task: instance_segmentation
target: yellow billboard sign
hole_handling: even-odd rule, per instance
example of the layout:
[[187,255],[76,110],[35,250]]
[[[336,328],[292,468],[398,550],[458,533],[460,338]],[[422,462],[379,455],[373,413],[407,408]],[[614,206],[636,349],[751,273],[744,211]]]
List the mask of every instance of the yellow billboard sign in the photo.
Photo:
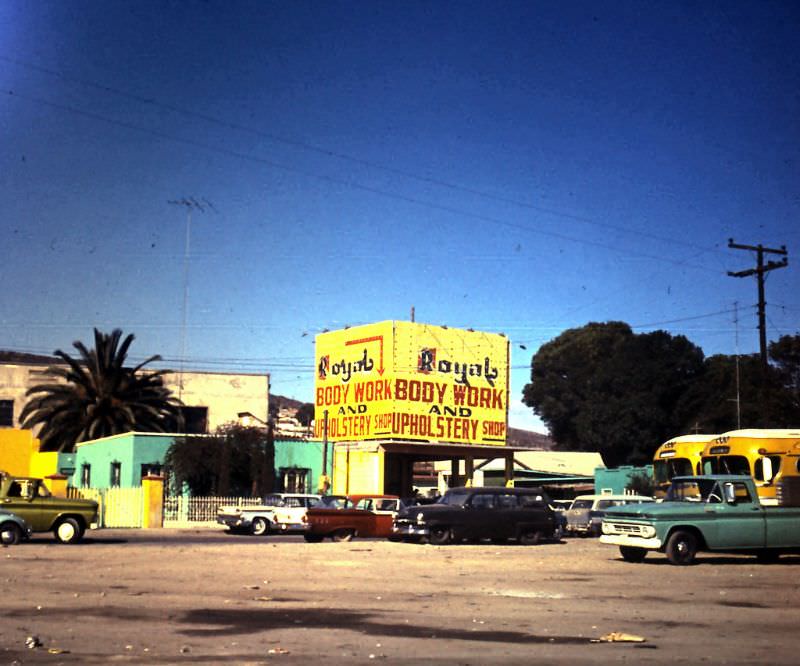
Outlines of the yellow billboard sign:
[[354,441],[370,439],[398,439],[504,445],[507,431],[509,351],[508,340],[504,335],[406,322],[387,321],[319,334],[316,339],[315,437],[323,438],[327,412],[327,436],[330,441]]

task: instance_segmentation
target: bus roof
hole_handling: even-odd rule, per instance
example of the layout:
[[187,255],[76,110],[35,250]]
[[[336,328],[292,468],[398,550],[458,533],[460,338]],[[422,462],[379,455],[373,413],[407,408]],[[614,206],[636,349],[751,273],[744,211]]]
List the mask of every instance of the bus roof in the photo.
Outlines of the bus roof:
[[794,438],[800,438],[800,429],[740,429],[724,433],[719,437],[738,438],[771,439]]

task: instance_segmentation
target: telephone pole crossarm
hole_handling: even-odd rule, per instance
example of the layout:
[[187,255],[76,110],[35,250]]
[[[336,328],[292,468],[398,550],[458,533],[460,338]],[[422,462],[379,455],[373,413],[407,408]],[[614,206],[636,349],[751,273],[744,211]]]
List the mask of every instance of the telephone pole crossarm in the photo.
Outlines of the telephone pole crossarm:
[[[759,322],[760,356],[762,371],[765,378],[767,369],[765,291],[764,277],[767,272],[788,266],[788,254],[785,244],[779,248],[768,248],[761,245],[753,246],[734,243],[734,239],[729,239],[728,247],[732,249],[755,251],[757,255],[757,267],[737,272],[727,271],[728,276],[740,278],[747,277],[754,275],[757,277],[758,289],[758,312]],[[781,260],[764,262],[764,254],[774,254],[784,256]]]

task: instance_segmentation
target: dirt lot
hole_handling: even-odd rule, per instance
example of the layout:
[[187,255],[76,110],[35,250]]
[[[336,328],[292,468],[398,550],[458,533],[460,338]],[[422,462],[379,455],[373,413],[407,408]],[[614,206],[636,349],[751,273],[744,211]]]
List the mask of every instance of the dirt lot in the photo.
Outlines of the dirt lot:
[[[696,567],[674,567],[658,554],[637,565],[622,562],[615,549],[587,539],[528,547],[505,545],[430,546],[373,541],[309,544],[295,537],[269,538],[235,537],[217,529],[198,530],[106,530],[89,533],[86,543],[64,547],[43,534],[27,544],[0,550],[0,585],[3,601],[0,611],[0,659],[7,664],[126,664],[236,663],[246,664],[371,663],[419,664],[566,663],[797,663],[800,596],[797,583],[800,558],[784,558],[778,565],[760,565],[750,558],[701,556]],[[612,631],[644,636],[645,643],[592,643]],[[32,650],[24,644],[31,636],[42,644]]]

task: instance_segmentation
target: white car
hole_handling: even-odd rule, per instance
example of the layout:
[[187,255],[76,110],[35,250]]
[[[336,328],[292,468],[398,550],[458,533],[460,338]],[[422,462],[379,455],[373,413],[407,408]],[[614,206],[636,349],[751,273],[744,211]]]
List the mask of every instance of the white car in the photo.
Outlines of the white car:
[[217,513],[217,522],[227,526],[231,531],[263,536],[269,533],[302,533],[307,531],[306,511],[311,506],[315,506],[321,499],[321,495],[307,494],[276,493],[265,496],[261,505],[255,506],[219,506]]
[[569,508],[564,511],[566,522],[565,527],[567,534],[583,536],[600,536],[602,519],[607,508],[632,504],[648,503],[656,501],[651,497],[628,494],[619,495],[609,494],[600,494],[598,495],[582,495],[575,498]]

